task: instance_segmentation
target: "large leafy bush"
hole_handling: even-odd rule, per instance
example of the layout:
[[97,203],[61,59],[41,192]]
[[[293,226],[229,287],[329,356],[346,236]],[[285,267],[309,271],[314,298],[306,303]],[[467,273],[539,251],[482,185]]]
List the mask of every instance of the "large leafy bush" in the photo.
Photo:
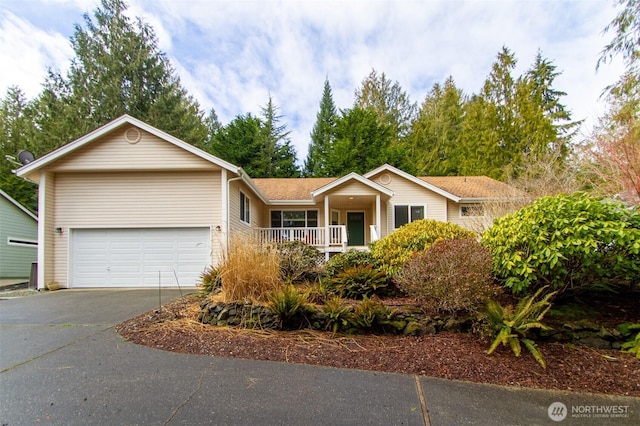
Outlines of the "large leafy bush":
[[395,275],[415,253],[422,252],[436,242],[445,239],[468,238],[476,238],[477,234],[453,223],[443,222],[430,219],[423,219],[407,224],[385,237],[371,244],[370,249],[373,256],[380,268],[390,276]]
[[361,266],[373,265],[375,261],[371,253],[367,251],[362,251],[351,249],[342,253],[338,253],[330,257],[330,258],[326,265],[326,273],[328,277],[333,277],[349,268]]
[[640,278],[640,217],[638,213],[624,208],[622,204],[610,202],[581,193],[542,198],[513,214],[500,218],[483,235],[482,241],[491,251],[494,261],[494,272],[514,293],[532,294],[544,286],[549,285],[560,294],[570,291],[582,291],[619,285],[634,285]]
[[473,239],[454,239],[440,241],[434,244],[423,253],[409,260],[395,278],[398,287],[405,293],[416,297],[427,308],[442,312],[454,313],[463,311],[474,312],[486,304],[487,300],[500,293],[499,288],[494,282],[491,274],[492,266],[492,260],[488,249]]

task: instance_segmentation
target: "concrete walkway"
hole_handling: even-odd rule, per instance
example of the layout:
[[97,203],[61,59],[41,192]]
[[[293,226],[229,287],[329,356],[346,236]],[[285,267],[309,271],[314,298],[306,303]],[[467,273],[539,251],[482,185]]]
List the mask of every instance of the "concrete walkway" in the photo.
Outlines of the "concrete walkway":
[[[281,363],[177,354],[131,344],[114,332],[115,324],[158,306],[158,290],[64,290],[16,299],[0,300],[0,425],[52,424],[57,425],[153,425],[206,424],[229,425],[504,425],[509,424],[640,425],[640,399],[510,388],[412,376]],[[161,296],[163,303],[179,295],[177,290],[164,290]]]

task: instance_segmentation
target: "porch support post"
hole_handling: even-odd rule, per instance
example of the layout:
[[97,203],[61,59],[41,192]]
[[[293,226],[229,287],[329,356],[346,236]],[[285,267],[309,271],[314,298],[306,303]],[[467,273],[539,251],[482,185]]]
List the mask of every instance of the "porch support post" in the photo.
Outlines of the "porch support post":
[[376,230],[377,238],[381,238],[381,198],[379,193],[377,194],[376,195]]
[[330,244],[330,228],[329,230],[330,222],[329,196],[325,194],[324,199],[324,219],[325,225],[324,223],[325,231],[325,248],[328,249]]

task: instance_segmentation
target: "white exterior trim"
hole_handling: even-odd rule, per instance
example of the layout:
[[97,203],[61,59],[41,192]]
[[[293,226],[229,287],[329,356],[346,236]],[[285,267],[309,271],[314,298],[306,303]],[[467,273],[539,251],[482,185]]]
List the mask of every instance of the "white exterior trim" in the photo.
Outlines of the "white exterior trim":
[[375,175],[384,171],[390,172],[402,177],[420,186],[430,190],[436,193],[453,201],[458,202],[462,199],[442,189],[420,179],[412,175],[394,167],[388,164],[383,165],[363,175],[368,179]]

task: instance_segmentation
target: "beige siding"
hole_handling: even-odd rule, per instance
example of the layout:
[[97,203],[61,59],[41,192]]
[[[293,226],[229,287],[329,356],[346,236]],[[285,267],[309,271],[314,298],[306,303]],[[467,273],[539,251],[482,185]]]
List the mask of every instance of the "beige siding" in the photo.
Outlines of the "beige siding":
[[393,231],[393,205],[426,205],[425,217],[431,219],[442,221],[447,221],[447,199],[440,195],[413,182],[394,174],[388,173],[384,173],[390,176],[390,181],[382,180],[377,176],[372,177],[372,180],[381,185],[386,187],[394,192],[394,196],[386,203],[386,209],[382,212],[383,232],[383,236]]
[[[221,193],[220,172],[183,172],[179,173],[161,172],[128,173],[61,173],[56,175],[55,184],[56,201],[53,207],[53,224],[47,224],[48,229],[63,228],[62,234],[52,233],[54,249],[47,252],[54,253],[54,279],[63,286],[67,284],[69,230],[78,227],[92,228],[196,226],[209,226],[213,229],[221,223],[220,199]],[[220,247],[215,232],[212,232],[212,259],[218,259]]]
[[331,195],[346,195],[351,196],[374,195],[378,194],[376,190],[368,186],[356,181],[351,181],[339,186],[339,187],[332,190],[330,192]]
[[[40,212],[39,220],[44,220],[44,241],[39,241],[39,245],[44,244],[44,265],[39,265],[38,268],[44,268],[44,282],[38,282],[39,288],[43,288],[49,282],[57,280],[58,276],[54,259],[55,240],[54,223],[54,217],[52,213],[54,210],[55,176],[49,172],[46,177],[46,181],[44,190],[45,196],[44,208],[46,213]],[[42,263],[41,258],[38,262]],[[66,281],[66,275],[63,280]]]
[[492,222],[492,218],[488,216],[468,217],[463,217],[461,214],[461,205],[470,205],[467,203],[458,204],[450,200],[448,202],[448,221],[477,232],[482,232],[490,226]]
[[57,172],[76,171],[127,170],[169,170],[192,169],[211,170],[215,165],[172,144],[140,130],[141,139],[133,144],[126,141],[125,132],[134,132],[138,130],[130,126],[125,129],[118,129],[99,140],[94,141],[90,144],[73,152],[56,162],[52,169]]

